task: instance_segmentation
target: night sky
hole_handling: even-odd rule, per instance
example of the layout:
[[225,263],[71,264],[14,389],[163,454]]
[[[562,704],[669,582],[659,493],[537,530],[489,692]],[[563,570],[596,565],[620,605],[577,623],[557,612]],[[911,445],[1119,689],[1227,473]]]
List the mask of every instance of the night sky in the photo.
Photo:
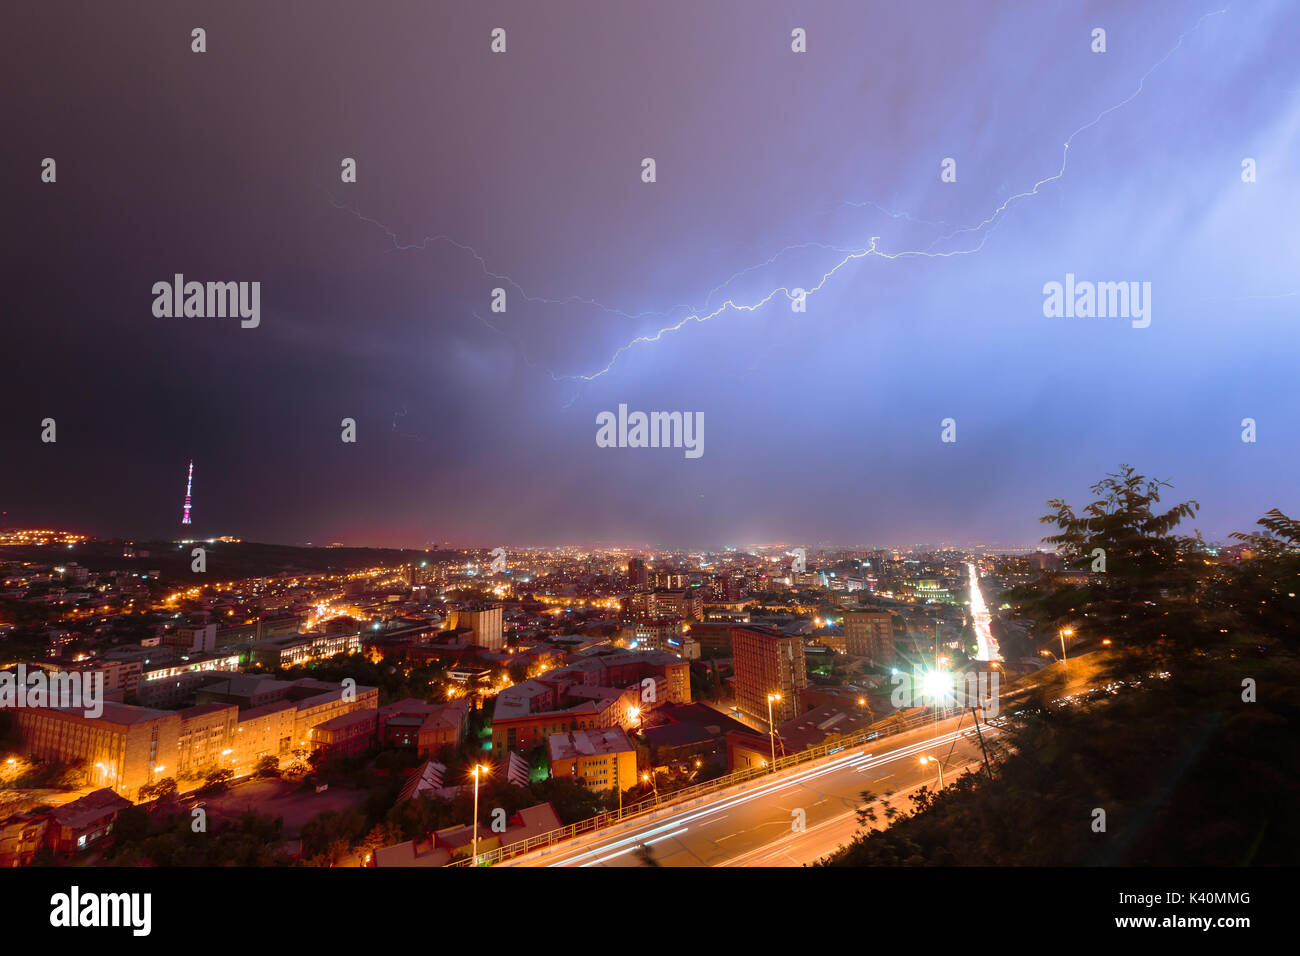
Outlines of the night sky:
[[[616,543],[698,547],[766,542],[1033,544],[1046,498],[1061,495],[1082,504],[1088,486],[1124,461],[1203,503],[1196,525],[1211,540],[1242,530],[1272,506],[1300,514],[1300,6],[1290,3],[322,2],[130,5],[11,1],[0,30],[4,384],[0,385],[0,525],[65,527],[98,535],[178,537],[187,461],[195,459],[194,532],[261,541],[423,546]],[[177,273],[198,281],[260,281],[262,324],[243,330],[237,318],[155,318],[152,285]],[[1151,326],[1137,330],[1126,318],[1045,318],[1043,286],[1070,273],[1082,280],[1151,282]],[[680,449],[597,448],[596,415],[617,409],[703,412],[704,455],[689,460]],[[756,309],[714,311],[728,300],[749,307],[777,290],[817,287],[796,314],[783,290]],[[207,53],[191,53],[191,29],[207,29]],[[357,420],[357,443],[340,441],[340,419]],[[807,53],[791,52],[791,29],[807,29]],[[41,419],[57,420],[57,443],[41,443]],[[57,182],[41,183],[41,159],[57,160]],[[340,161],[353,156],[357,183],[340,182]],[[491,312],[492,288],[506,288],[507,312]],[[505,54],[492,54],[490,30],[508,32]],[[941,160],[955,158],[957,182],[940,181]],[[1242,183],[1242,158],[1256,159],[1257,182]],[[1258,441],[1241,441],[1242,418],[1255,418]],[[657,182],[642,183],[642,158],[655,158]],[[1105,54],[1091,52],[1091,30],[1105,27]],[[957,422],[956,443],[940,441],[942,419]]]

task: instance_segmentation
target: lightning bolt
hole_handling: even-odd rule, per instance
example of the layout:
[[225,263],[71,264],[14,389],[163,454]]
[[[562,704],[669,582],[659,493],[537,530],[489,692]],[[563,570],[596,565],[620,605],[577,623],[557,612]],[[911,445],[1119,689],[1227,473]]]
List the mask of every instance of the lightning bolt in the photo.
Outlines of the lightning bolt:
[[[1069,134],[1063,145],[1061,164],[1055,173],[1039,180],[1026,190],[1008,197],[985,218],[975,225],[958,229],[936,239],[924,249],[885,253],[878,248],[879,237],[873,237],[868,248],[850,252],[825,272],[816,284],[806,289],[806,296],[810,296],[821,290],[830,278],[852,262],[872,256],[889,260],[914,257],[937,258],[974,254],[980,251],[1003,216],[1014,204],[1037,195],[1043,187],[1063,178],[1067,168],[1070,148],[1077,137],[1095,126],[1108,116],[1131,103],[1144,91],[1147,80],[1180,49],[1186,37],[1197,31],[1206,19],[1226,13],[1227,8],[1203,14],[1154,65],[1142,74],[1133,92]],[[616,350],[604,367],[591,374],[570,376],[573,380],[590,382],[608,373],[622,355],[636,346],[654,342],[693,323],[703,323],[728,311],[751,312],[761,308],[781,294],[793,299],[787,286],[774,289],[753,303],[738,303],[730,299],[711,311],[693,313],[651,334],[638,336]],[[972,233],[981,235],[978,243],[972,248],[938,252],[932,251],[936,245]],[[908,217],[904,214],[895,214],[874,203],[863,203],[858,205],[870,205],[895,218]]]
[[[485,276],[511,286],[527,303],[554,306],[584,305],[627,320],[665,318],[683,309],[689,313],[649,334],[638,335],[616,349],[602,367],[592,373],[560,375],[548,370],[551,380],[589,383],[609,373],[624,354],[639,346],[654,343],[693,324],[702,324],[729,312],[750,313],[760,310],[781,295],[792,301],[795,297],[790,285],[777,286],[753,301],[739,301],[731,297],[710,308],[713,298],[741,277],[770,265],[796,249],[821,249],[836,253],[840,258],[824,271],[814,285],[803,287],[805,297],[815,295],[838,273],[854,262],[873,257],[888,260],[915,258],[944,258],[977,254],[1014,206],[1038,195],[1043,188],[1065,178],[1071,148],[1077,138],[1141,96],[1150,77],[1180,49],[1187,37],[1196,32],[1207,19],[1227,13],[1228,7],[1202,14],[1188,30],[1184,31],[1166,53],[1141,75],[1133,91],[1070,133],[1063,143],[1061,163],[1056,171],[1002,201],[988,216],[971,226],[959,227],[933,240],[925,248],[890,251],[880,249],[880,236],[873,236],[865,247],[847,249],[813,241],[789,244],[765,260],[735,272],[709,291],[703,305],[696,308],[682,303],[665,310],[628,311],[584,295],[552,297],[530,293],[510,275],[491,269],[486,258],[474,247],[446,234],[426,236],[415,242],[403,243],[395,230],[326,194],[330,204],[383,231],[396,251],[423,250],[442,243],[471,256]],[[874,201],[856,202],[845,200],[841,204],[857,208],[871,207],[887,217],[921,224],[948,227],[946,222],[914,218],[908,213],[889,210]],[[978,236],[978,241],[968,247],[935,252],[935,247],[967,236]],[[500,334],[506,334],[475,312],[474,318]]]

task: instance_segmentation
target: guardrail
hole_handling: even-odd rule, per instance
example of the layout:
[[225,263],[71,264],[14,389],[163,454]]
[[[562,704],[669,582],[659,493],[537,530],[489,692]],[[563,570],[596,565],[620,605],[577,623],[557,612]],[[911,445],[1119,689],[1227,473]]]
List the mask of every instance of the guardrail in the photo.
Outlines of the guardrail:
[[[537,836],[478,854],[478,866],[490,865],[589,833],[593,833],[648,814],[672,805],[712,794],[805,763],[817,760],[842,751],[865,745],[873,740],[906,732],[926,724],[955,715],[957,708],[945,708],[937,718],[933,711],[904,718],[890,717],[853,735],[837,738],[792,754],[779,756],[772,767],[767,766],[751,768],[658,796],[647,797],[620,810],[610,811]],[[473,866],[472,860],[464,858],[446,866]]]

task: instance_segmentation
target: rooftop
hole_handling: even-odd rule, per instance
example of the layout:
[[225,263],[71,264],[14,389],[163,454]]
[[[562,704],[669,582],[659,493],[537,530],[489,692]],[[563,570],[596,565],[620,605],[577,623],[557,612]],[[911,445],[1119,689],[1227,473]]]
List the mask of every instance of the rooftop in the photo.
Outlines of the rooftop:
[[548,742],[551,761],[630,752],[635,752],[635,748],[621,728],[616,727],[551,735]]

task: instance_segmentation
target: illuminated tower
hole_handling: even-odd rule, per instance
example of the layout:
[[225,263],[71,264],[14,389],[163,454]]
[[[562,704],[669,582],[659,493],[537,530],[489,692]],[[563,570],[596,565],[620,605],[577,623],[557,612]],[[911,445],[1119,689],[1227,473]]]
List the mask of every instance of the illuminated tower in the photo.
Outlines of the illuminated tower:
[[183,525],[191,525],[191,493],[193,469],[193,463],[191,459],[189,467],[182,522]]

